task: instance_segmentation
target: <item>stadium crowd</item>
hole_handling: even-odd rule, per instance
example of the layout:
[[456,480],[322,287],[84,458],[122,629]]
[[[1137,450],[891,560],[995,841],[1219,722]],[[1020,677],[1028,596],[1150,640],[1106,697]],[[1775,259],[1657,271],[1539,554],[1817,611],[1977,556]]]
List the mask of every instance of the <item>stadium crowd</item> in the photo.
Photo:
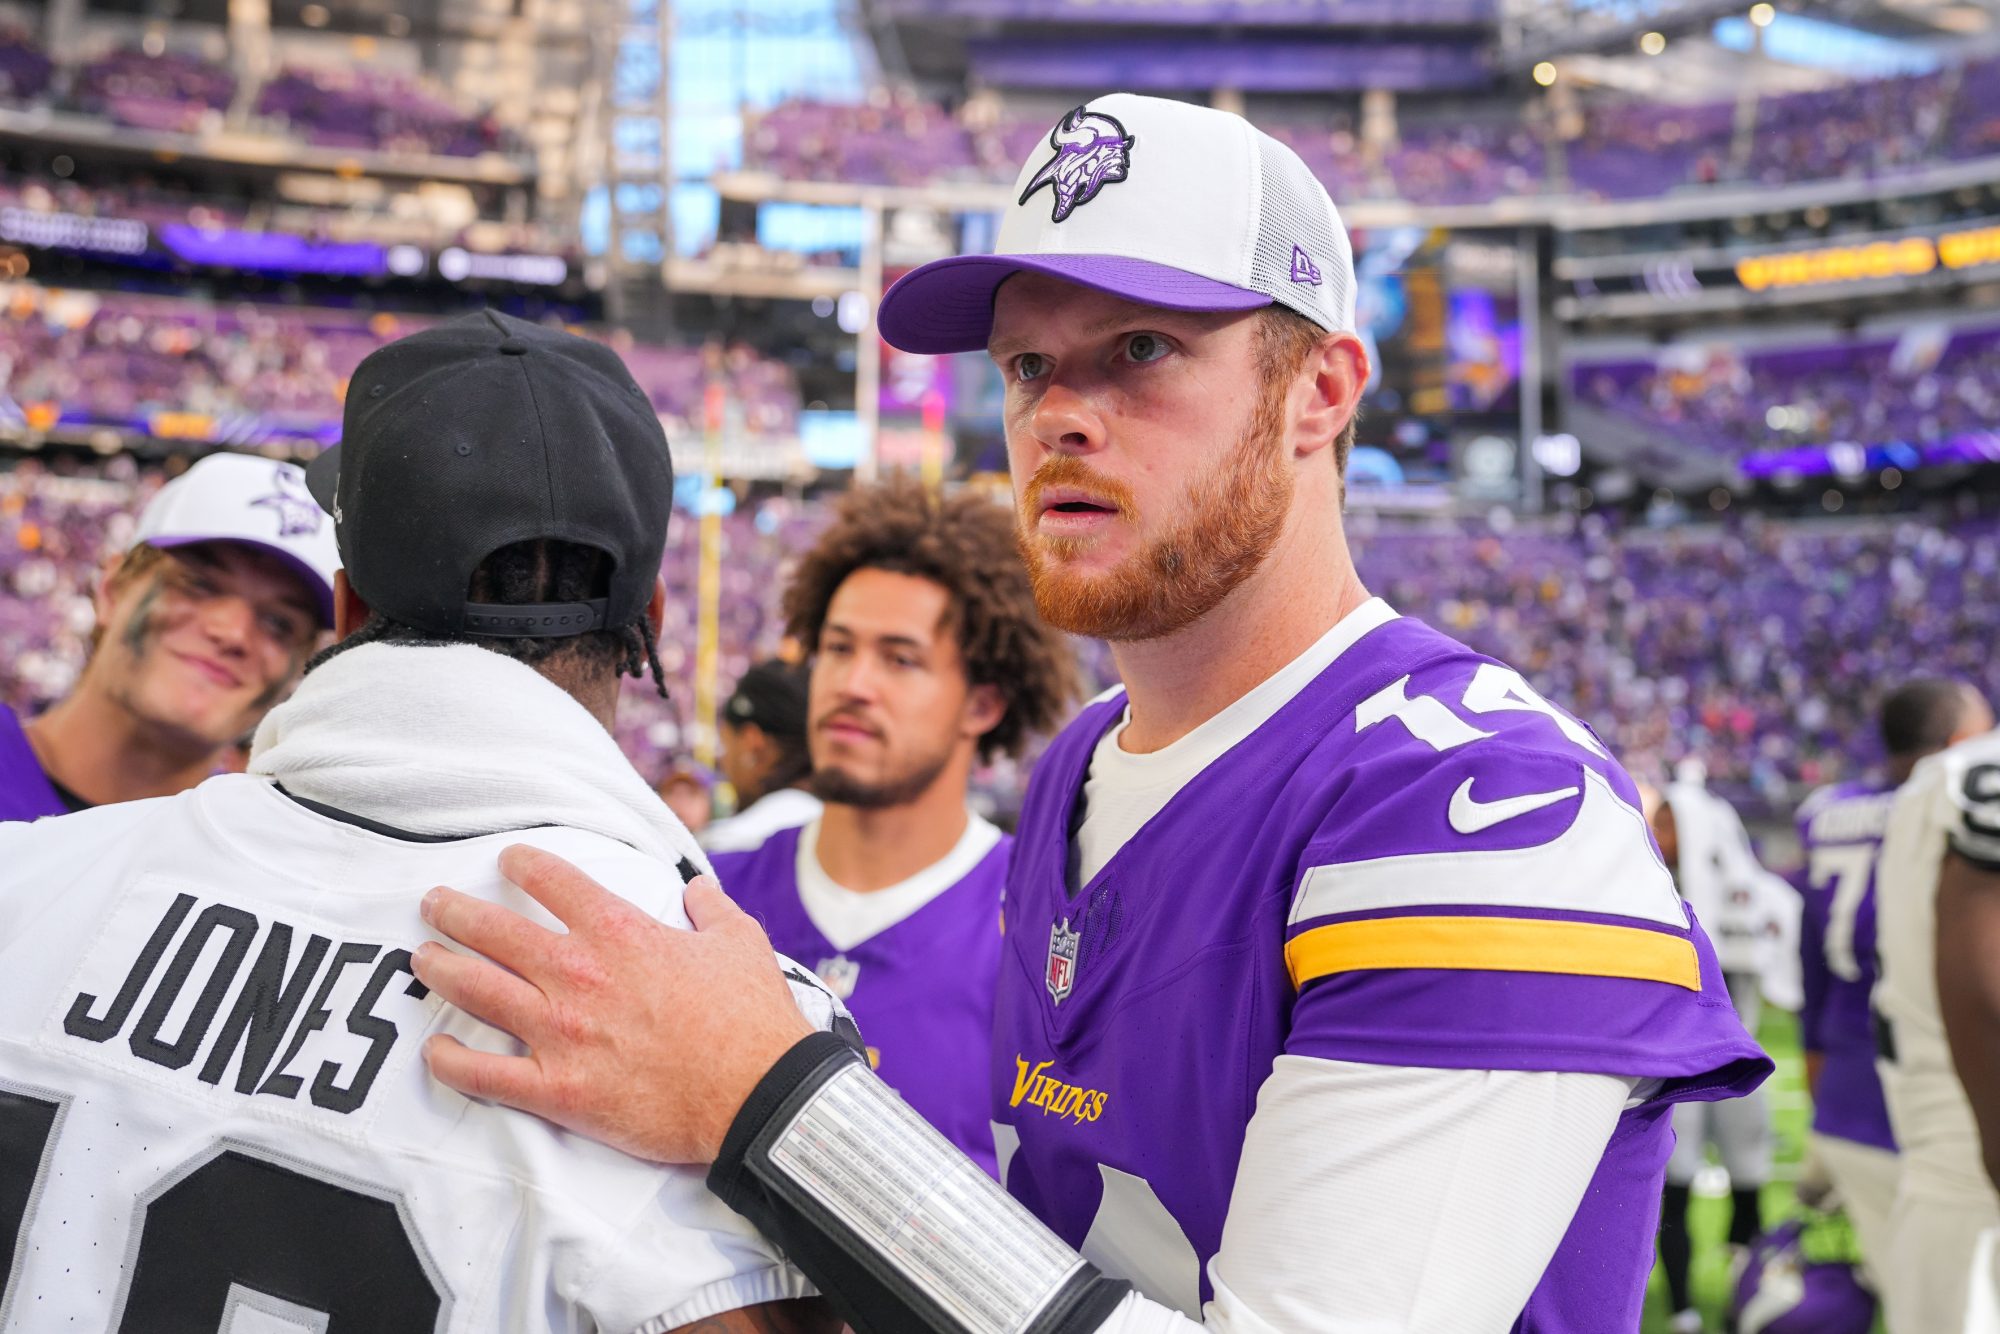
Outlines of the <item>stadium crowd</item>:
[[[1787,810],[1807,789],[1859,773],[1877,758],[1865,748],[1870,704],[1840,683],[1889,681],[1915,670],[1961,675],[2000,695],[2000,665],[1982,651],[2000,568],[2000,525],[1990,520],[1791,524],[1768,522],[1657,532],[1593,517],[1504,530],[1470,522],[1414,527],[1357,517],[1355,539],[1364,579],[1393,604],[1522,669],[1535,684],[1592,724],[1635,772],[1659,775],[1690,754],[1705,762],[1716,789],[1751,813]],[[30,712],[67,690],[88,646],[91,576],[102,556],[129,539],[129,517],[162,478],[125,455],[89,469],[24,462],[0,478],[0,700]],[[725,685],[781,646],[777,599],[793,560],[827,520],[820,503],[776,498],[724,518],[719,679]],[[663,569],[670,587],[661,653],[670,701],[633,687],[620,714],[621,740],[644,772],[657,773],[684,747],[683,712],[694,697],[698,524],[677,512]],[[1022,771],[1005,761],[981,777],[982,798],[1001,811],[1018,795]],[[1103,644],[1078,643],[1091,692],[1114,679]]]
[[168,51],[151,54],[136,48],[117,48],[88,62],[77,73],[71,97],[76,109],[102,115],[124,126],[165,132],[192,133],[227,110],[236,90],[236,78],[227,68],[190,54]]
[[[16,282],[0,286],[0,422],[64,420],[112,425],[144,421],[163,413],[198,415],[219,423],[252,416],[292,437],[329,438],[336,433],[346,381],[362,357],[380,345],[430,323],[403,315],[244,303],[216,306],[173,299],[64,290]],[[720,376],[744,411],[743,429],[750,435],[787,435],[796,431],[799,394],[790,369],[739,346],[665,348],[638,344],[623,332],[602,335],[624,356],[659,412],[683,428],[700,423],[705,385]]]
[[1746,351],[1726,344],[1677,346],[1651,359],[1587,362],[1571,367],[1571,386],[1578,401],[1644,425],[1688,448],[1735,459],[1801,444],[1931,443],[1989,429],[2000,413],[2000,328],[1976,325],[1954,330],[1920,329],[1905,335]]
[[[256,86],[242,107],[250,122],[241,128],[260,128],[321,147],[465,157],[517,148],[488,107],[464,107],[424,77],[384,69],[287,64]],[[164,133],[191,134],[218,127],[239,102],[239,79],[230,67],[196,52],[150,43],[143,47],[118,45],[87,58],[65,78],[25,32],[17,28],[0,32],[0,103],[41,105],[105,118],[125,127]]]
[[328,70],[287,66],[262,86],[256,104],[256,115],[276,120],[307,143],[329,147],[470,157],[510,146],[490,108],[468,114],[438,92],[411,78],[356,66]]

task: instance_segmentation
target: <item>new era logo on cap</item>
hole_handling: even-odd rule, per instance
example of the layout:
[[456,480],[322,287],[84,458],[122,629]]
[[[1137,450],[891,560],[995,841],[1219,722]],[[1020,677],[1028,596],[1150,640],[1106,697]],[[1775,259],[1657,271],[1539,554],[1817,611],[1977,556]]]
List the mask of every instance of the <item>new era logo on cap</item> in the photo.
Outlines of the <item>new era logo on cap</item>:
[[883,338],[902,350],[928,354],[981,350],[987,345],[997,288],[1016,273],[1035,272],[1147,305],[1172,310],[1224,312],[1281,304],[1328,330],[1353,332],[1356,287],[1349,240],[1328,192],[1293,150],[1232,113],[1169,99],[1110,93],[1065,114],[1018,172],[1014,201],[1002,214],[995,254],[954,257],[925,265],[902,278],[884,297],[877,316]]
[[1318,267],[1304,250],[1295,244],[1292,249],[1290,278],[1292,282],[1317,286],[1322,283],[1322,276]]

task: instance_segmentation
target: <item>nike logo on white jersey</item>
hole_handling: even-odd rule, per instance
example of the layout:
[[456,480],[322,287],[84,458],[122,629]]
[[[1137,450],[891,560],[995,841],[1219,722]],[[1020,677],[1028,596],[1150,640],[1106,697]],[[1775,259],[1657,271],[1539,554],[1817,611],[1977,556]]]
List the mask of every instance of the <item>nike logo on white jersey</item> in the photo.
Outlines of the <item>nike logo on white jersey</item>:
[[1468,778],[1453,794],[1448,810],[1448,820],[1452,828],[1462,835],[1472,835],[1504,822],[1578,795],[1581,788],[1574,786],[1554,791],[1527,794],[1486,802],[1477,801],[1471,795],[1474,779]]

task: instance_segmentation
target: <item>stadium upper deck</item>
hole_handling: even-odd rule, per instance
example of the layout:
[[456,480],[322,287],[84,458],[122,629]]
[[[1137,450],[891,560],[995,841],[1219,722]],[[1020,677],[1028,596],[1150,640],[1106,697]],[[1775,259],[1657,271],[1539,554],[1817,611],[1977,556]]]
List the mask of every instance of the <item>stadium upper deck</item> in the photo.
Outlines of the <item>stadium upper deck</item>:
[[[1472,107],[1410,104],[1393,128],[1369,130],[1358,104],[1330,101],[1309,110],[1295,100],[1250,108],[1257,123],[1296,148],[1339,200],[1399,200],[1421,205],[1478,205],[1523,198],[1584,202],[1649,198],[1710,188],[1765,189],[1826,182],[1921,182],[1922,173],[1954,163],[1980,163],[1989,177],[2000,180],[2000,58],[1987,57],[1933,73],[1849,82],[1816,91],[1767,93],[1739,102],[1666,103],[1623,98],[1593,101],[1564,116],[1535,101]],[[791,179],[905,186],[976,181],[1004,183],[1050,121],[1056,100],[1039,93],[1002,104],[976,97],[952,112],[939,102],[886,92],[861,107],[792,101],[755,118],[745,137],[745,168]]]

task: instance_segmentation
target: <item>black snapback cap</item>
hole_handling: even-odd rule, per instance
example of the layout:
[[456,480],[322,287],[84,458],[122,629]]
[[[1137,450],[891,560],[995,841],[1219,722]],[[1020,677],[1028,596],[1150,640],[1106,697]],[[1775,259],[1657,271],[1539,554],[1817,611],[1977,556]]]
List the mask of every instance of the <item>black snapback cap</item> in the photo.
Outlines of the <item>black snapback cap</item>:
[[734,724],[754,724],[773,736],[803,738],[807,733],[809,683],[805,670],[776,658],[752,666],[738,680],[723,709],[725,719]]
[[[351,379],[345,403],[342,440],[307,466],[307,489],[331,515],[346,576],[359,596],[381,615],[419,629],[500,637],[560,637],[631,624],[642,616],[659,573],[672,502],[673,475],[666,437],[649,399],[614,351],[588,339],[488,310],[447,322],[386,345],[363,359]],[[468,602],[470,580],[481,563],[502,546],[538,539],[561,540],[603,551],[613,565],[608,596],[584,602],[502,606]]]

